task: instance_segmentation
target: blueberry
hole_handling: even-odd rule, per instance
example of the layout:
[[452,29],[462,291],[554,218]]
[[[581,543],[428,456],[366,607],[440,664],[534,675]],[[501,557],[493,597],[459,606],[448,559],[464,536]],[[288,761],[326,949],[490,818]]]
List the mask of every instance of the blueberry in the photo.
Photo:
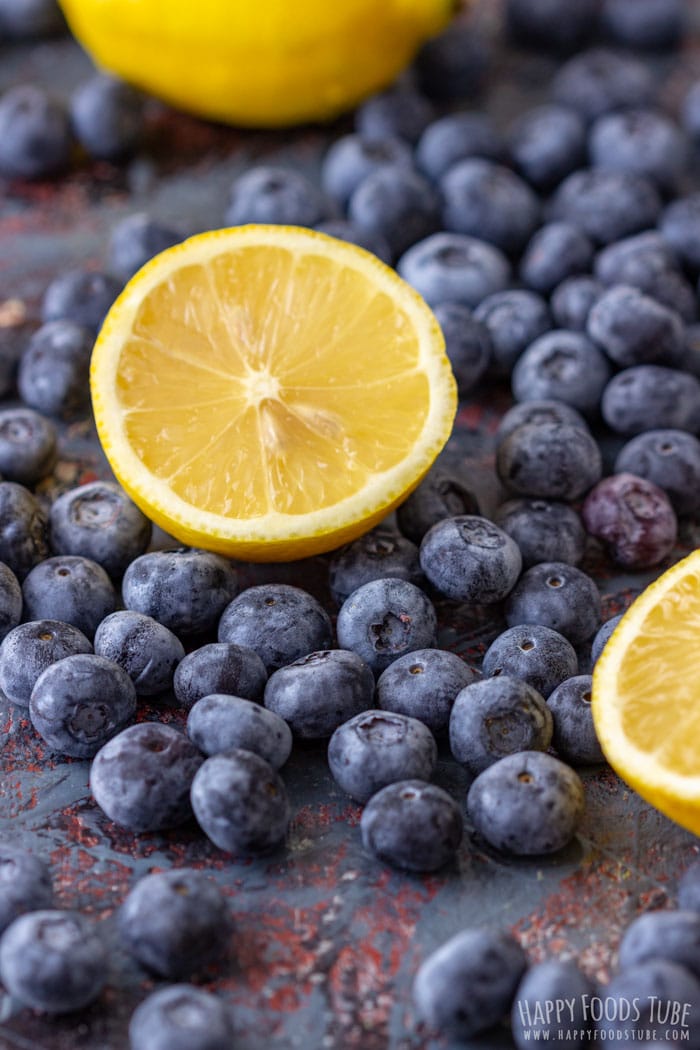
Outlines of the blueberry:
[[8,408],[0,412],[0,471],[6,480],[29,486],[33,485],[51,472],[56,460],[56,447],[57,437],[55,427],[48,419],[29,408]]
[[437,183],[446,173],[451,166],[459,161],[473,157],[496,161],[501,160],[504,153],[504,142],[488,117],[481,113],[461,112],[446,115],[430,124],[424,131],[416,148],[415,156],[416,162],[421,171]]
[[[641,61],[605,48],[595,48],[577,55],[564,64],[554,78],[552,86],[554,97],[558,102],[575,110],[585,119],[591,121],[603,114],[620,109],[642,106],[650,102],[655,90],[654,78],[650,69]],[[567,18],[570,10],[567,5]]]
[[476,386],[489,365],[493,350],[491,337],[486,326],[474,318],[469,308],[460,303],[444,302],[434,307],[433,312],[441,328],[445,342],[445,347],[457,384],[459,396],[464,396]]
[[661,200],[654,183],[642,175],[626,171],[620,172],[594,168],[580,170],[568,176],[559,186],[552,201],[551,217],[580,227],[593,242],[605,245],[654,226],[661,210]]
[[576,426],[588,433],[589,429],[584,419],[578,411],[561,401],[546,399],[542,400],[530,400],[512,405],[502,417],[497,430],[497,439],[502,442],[521,426],[528,424],[563,424]]
[[478,674],[453,652],[437,649],[425,649],[409,653],[395,661],[380,675],[376,687],[376,698],[380,708],[418,720],[428,727],[436,736],[444,736],[448,728],[451,709],[459,692],[479,678]]
[[617,43],[631,48],[656,50],[670,48],[679,42],[685,30],[688,10],[685,0],[603,0],[601,14],[603,27]]
[[591,664],[594,665],[600,657],[606,644],[615,629],[622,618],[622,614],[619,614],[604,622],[597,632],[593,640],[591,648]]
[[354,224],[346,220],[337,219],[320,223],[315,227],[317,231],[361,247],[375,255],[382,261],[388,264],[391,262],[391,251],[387,240],[380,234],[367,229],[361,229]]
[[700,271],[700,193],[695,193],[686,197],[682,197],[670,202],[660,217],[659,228],[664,239],[673,251],[668,250],[672,258],[674,252],[695,272]]
[[331,772],[337,784],[356,801],[364,803],[384,787],[398,781],[431,779],[437,762],[437,747],[431,731],[421,722],[404,715],[378,710],[369,710],[354,717],[336,729],[328,745],[328,760]]
[[555,329],[539,337],[522,353],[513,367],[512,386],[516,400],[560,400],[570,405],[585,415],[593,415],[597,413],[602,395],[611,374],[610,366],[605,356],[597,346],[581,332]]
[[69,270],[52,280],[47,289],[42,300],[41,313],[43,323],[67,320],[96,333],[100,328],[107,313],[122,289],[122,284],[116,278],[104,273],[81,270]]
[[0,942],[0,977],[7,991],[27,1006],[52,1014],[60,1014],[82,1009],[97,998],[107,978],[107,951],[93,922],[78,912],[46,909],[19,916],[6,930]]
[[26,849],[8,844],[1,844],[0,849],[0,935],[19,916],[26,913],[51,908],[53,901],[52,879],[48,865],[36,855]]
[[399,256],[414,244],[436,232],[439,227],[439,200],[436,192],[424,178],[408,168],[387,165],[379,168],[365,178],[352,194],[348,207],[348,219],[361,230],[381,235],[388,244],[393,256]]
[[154,696],[172,688],[175,669],[185,656],[185,651],[179,639],[165,627],[150,617],[131,611],[125,610],[112,613],[101,622],[95,634],[94,647],[97,654],[117,664],[127,673],[139,696]]
[[500,759],[478,775],[470,787],[467,799],[468,814],[477,831],[495,848],[514,855],[542,855],[558,851],[570,842],[583,815],[585,805],[583,784],[577,774],[561,761],[541,751],[524,751]]
[[358,133],[367,138],[382,141],[394,137],[412,144],[416,143],[425,129],[435,116],[431,103],[417,92],[402,87],[374,95],[360,106],[355,113],[355,125]]
[[37,680],[44,670],[56,662],[74,654],[91,653],[92,647],[89,641],[78,629],[67,623],[49,620],[22,623],[9,632],[0,646],[0,689],[12,703],[25,707],[29,705],[31,693]]
[[198,823],[211,841],[222,850],[236,854],[256,854],[266,852],[282,844],[286,835],[290,817],[289,803],[284,785],[277,772],[262,758],[252,752],[240,749],[233,749],[207,759],[196,774],[191,789],[192,806]]
[[610,475],[598,483],[587,496],[582,509],[583,519],[589,534],[601,540],[614,563],[629,569],[647,568],[658,564],[673,550],[677,536],[677,521],[672,507],[664,491],[649,481],[628,473]]
[[546,303],[537,293],[517,289],[491,294],[480,303],[474,314],[475,319],[485,325],[491,338],[494,364],[501,373],[508,374],[519,357],[527,347],[551,328],[551,317]]
[[413,986],[413,1001],[419,1018],[440,1034],[466,1040],[497,1025],[510,1010],[520,980],[527,966],[526,956],[514,938],[505,932],[482,929],[469,929],[456,934],[423,962],[416,975]]
[[218,628],[218,640],[248,647],[257,652],[269,673],[314,651],[329,648],[332,644],[333,634],[330,618],[318,601],[309,593],[300,588],[284,584],[262,584],[245,590],[226,607],[221,617]]
[[[595,262],[595,274],[604,285],[625,284],[638,288],[652,298],[677,313],[688,323],[694,321],[697,315],[697,308],[694,291],[685,277],[680,271],[676,252],[672,246],[672,237],[667,239],[655,231],[648,231],[624,239],[607,246],[597,256]],[[670,213],[668,208],[664,215]]]
[[528,569],[521,577],[507,598],[505,609],[506,621],[509,627],[526,624],[539,624],[552,629],[567,638],[575,647],[588,640],[596,633],[601,621],[601,599],[596,585],[593,580],[578,568],[563,562],[544,562]]
[[[586,273],[589,269],[593,260],[593,246],[587,235],[577,227],[563,222],[553,222],[543,226],[534,234],[523,255],[520,266],[520,276],[526,286],[546,296],[569,277]],[[565,323],[562,327],[568,327]]]
[[521,751],[548,750],[552,735],[552,716],[543,697],[525,681],[508,675],[476,681],[462,690],[455,699],[450,718],[449,729],[450,748],[455,759],[476,775],[503,757]]
[[433,646],[436,640],[437,622],[434,607],[423,591],[410,582],[395,578],[388,578],[369,582],[356,590],[342,605],[337,618],[337,641],[341,648],[351,650],[367,663],[375,674],[379,674],[396,659],[408,652]]
[[677,515],[697,515],[700,511],[700,441],[693,435],[681,430],[668,429],[647,431],[633,438],[625,444],[618,454],[614,467],[615,473],[631,473],[654,483],[665,491]]
[[[580,971],[572,960],[549,959],[528,969],[518,987],[511,1015],[511,1030],[517,1050],[527,1050],[533,1040],[546,1042],[555,1050],[580,1050],[586,1043],[585,1031],[590,1023],[590,1002],[595,994],[594,986]],[[549,1017],[543,1004],[557,1004],[549,1008]]]
[[443,232],[433,235],[411,247],[400,259],[397,268],[401,276],[419,292],[428,303],[434,306],[444,302],[457,303],[474,308],[486,297],[507,287],[510,276],[510,266],[505,257],[497,248],[471,237]]
[[678,907],[684,911],[692,911],[700,914],[700,862],[695,861],[683,874],[678,885]]
[[466,24],[460,20],[453,20],[445,31],[428,39],[418,53],[413,68],[422,91],[432,99],[449,100],[472,97],[480,90],[488,65],[489,56],[487,43],[481,34],[476,31],[473,23]]
[[596,21],[598,0],[578,0],[574,7],[565,0],[507,0],[506,8],[508,29],[512,37],[517,41],[534,47],[557,51],[568,51],[578,49],[590,36]]
[[202,871],[184,868],[152,873],[140,879],[127,895],[118,913],[118,929],[124,945],[143,967],[162,978],[175,979],[191,976],[220,960],[227,954],[231,929],[231,921],[226,898],[216,882]]
[[483,661],[483,674],[488,677],[507,675],[522,679],[547,698],[562,681],[578,674],[578,662],[575,650],[569,641],[552,629],[539,625],[519,625],[508,629],[495,639],[486,652]]
[[476,497],[461,478],[439,466],[434,466],[421,483],[407,499],[397,508],[397,522],[403,534],[418,545],[431,527],[443,518],[466,514],[477,514],[479,509]]
[[516,543],[493,523],[482,517],[466,515],[445,519],[433,526],[423,539],[420,549],[420,564],[429,581],[443,594],[456,601],[490,604],[502,601],[516,583],[521,570],[521,555]]
[[575,111],[562,106],[550,104],[526,111],[511,126],[509,134],[509,147],[514,164],[522,176],[536,188],[542,191],[550,190],[559,184],[564,178],[583,165],[586,154],[586,128],[583,120]]
[[605,388],[601,401],[601,413],[608,426],[617,433],[630,436],[649,430],[666,429],[680,429],[694,433],[700,430],[700,381],[693,375],[662,366],[648,364],[628,368],[614,376]]
[[313,227],[327,217],[330,208],[322,193],[301,173],[286,168],[273,166],[256,166],[248,169],[235,180],[231,188],[230,201],[225,217],[226,223],[231,226],[255,223],[293,225]]
[[592,679],[587,675],[578,675],[563,681],[550,695],[547,702],[553,717],[553,745],[560,757],[573,765],[587,765],[605,762],[605,758],[595,731],[591,707],[591,697]]
[[324,159],[321,170],[321,181],[324,191],[344,208],[363,179],[380,167],[387,165],[411,167],[412,163],[412,155],[409,145],[400,139],[391,137],[369,138],[356,134],[343,136],[335,140],[330,147]]
[[92,333],[86,328],[67,320],[48,322],[35,332],[21,358],[18,371],[18,390],[23,401],[32,408],[49,416],[70,420],[89,411],[89,366],[94,340]]
[[196,747],[180,732],[169,726],[151,722],[145,722],[127,728],[105,744],[93,759],[90,775],[90,786],[94,799],[109,819],[133,832],[139,833],[163,830],[181,825],[191,818],[190,789],[193,778],[204,760]]
[[39,86],[25,85],[8,90],[0,99],[0,173],[8,177],[36,179],[51,175],[66,167],[70,159],[71,139],[68,116],[63,106],[48,95]]
[[100,622],[116,608],[117,596],[111,581],[102,567],[89,559],[75,556],[58,556],[47,559],[32,569],[22,584],[25,618],[32,620],[50,619],[66,622],[78,628],[87,637],[92,639]]
[[231,1015],[224,1003],[214,995],[189,985],[177,984],[153,992],[141,1002],[132,1016],[129,1026],[130,1050],[230,1050],[234,1039]]
[[394,577],[408,580],[419,586],[423,580],[418,557],[418,547],[401,535],[379,526],[342,548],[333,555],[329,564],[329,584],[334,600],[340,605],[360,586],[374,579]]
[[[665,1045],[673,1046],[680,1042],[691,1050],[700,1048],[700,981],[685,968],[661,958],[638,965],[618,975],[603,989],[606,1008],[603,1019],[598,1023],[600,1041],[621,1044],[642,1043],[648,1040],[648,1033],[657,1029],[660,1017],[666,1017],[666,1022],[663,1031],[668,1041]],[[670,1010],[674,1003],[681,1004],[680,1017],[674,1019]],[[629,1005],[633,1003],[634,1007],[630,1014]]]
[[6,35],[11,38],[24,39],[35,39],[56,34],[65,31],[65,23],[57,0],[0,0],[0,35]]
[[113,227],[110,238],[109,249],[110,270],[126,282],[152,258],[181,241],[183,236],[177,231],[151,218],[147,213],[137,213],[128,216]]
[[173,686],[176,699],[181,706],[188,710],[201,698],[212,693],[223,693],[257,701],[262,697],[267,677],[265,666],[259,656],[253,649],[232,643],[209,643],[189,653],[178,665],[174,673]]
[[686,131],[695,142],[700,138],[700,81],[696,81],[691,86],[687,92],[683,101],[681,115],[683,126]]
[[355,652],[340,649],[314,652],[274,672],[266,685],[264,699],[265,707],[286,721],[297,738],[311,740],[328,738],[344,722],[372,706],[374,680],[371,669]]
[[439,787],[417,779],[393,782],[371,797],[362,814],[361,825],[363,847],[380,860],[400,869],[417,872],[429,872],[436,871],[454,858],[462,839],[463,821],[459,807],[452,797]]
[[516,499],[502,504],[495,512],[494,523],[511,537],[519,547],[524,570],[542,562],[563,562],[577,566],[581,561],[585,552],[586,534],[579,514],[568,505],[555,501]]
[[197,701],[190,710],[187,722],[187,734],[200,751],[209,756],[237,748],[254,752],[278,770],[285,764],[292,751],[292,734],[286,722],[272,711],[255,703],[237,696],[222,694],[210,694]]
[[496,465],[499,477],[505,486],[518,495],[555,500],[574,500],[579,498],[600,479],[602,472],[602,461],[599,447],[589,432],[574,424],[564,423],[529,423],[517,428],[498,444]]
[[590,131],[589,150],[592,167],[611,171],[628,172],[648,177],[663,191],[670,192],[675,189],[685,169],[687,157],[687,142],[680,129],[669,119],[660,113],[645,109],[631,109],[620,113],[605,114],[595,121]]
[[646,963],[662,960],[677,964],[689,970],[696,978],[700,977],[700,914],[692,910],[682,911],[651,911],[640,916],[628,926],[620,944],[618,956],[619,969],[624,972]]
[[593,277],[583,275],[568,278],[561,282],[553,291],[550,302],[550,308],[555,322],[560,328],[577,331],[585,331],[589,311],[604,290],[602,284]]
[[131,562],[145,551],[151,541],[152,526],[150,521],[129,498],[119,485],[109,482],[97,481],[69,490],[54,501],[50,511],[50,538],[53,552],[64,555],[78,555],[95,561],[113,578],[121,577]]
[[177,548],[144,554],[131,563],[124,575],[122,586],[125,607],[153,617],[176,634],[186,636],[206,634],[214,630],[221,614],[238,590],[236,571],[226,559],[206,551],[187,548]]
[[447,230],[475,237],[493,244],[507,254],[516,254],[523,249],[539,225],[540,215],[539,201],[528,185],[509,169],[485,159],[471,158],[459,162],[451,167],[441,180],[440,187],[444,198],[443,221]]
[[136,149],[142,136],[144,116],[144,97],[133,87],[109,75],[97,73],[77,88],[71,99],[71,120],[75,135],[90,156],[96,159],[114,161],[122,159]]
[[19,624],[22,617],[23,602],[21,587],[15,575],[8,566],[0,561],[0,642]]

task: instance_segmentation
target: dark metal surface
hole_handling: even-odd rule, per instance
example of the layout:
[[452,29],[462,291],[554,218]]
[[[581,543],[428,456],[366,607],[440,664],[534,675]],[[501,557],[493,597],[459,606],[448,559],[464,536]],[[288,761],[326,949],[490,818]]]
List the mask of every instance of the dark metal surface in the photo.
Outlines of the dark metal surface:
[[[621,928],[639,911],[665,902],[678,874],[698,853],[697,840],[648,807],[608,770],[586,771],[587,812],[576,843],[554,858],[513,861],[496,854],[467,831],[456,865],[426,879],[392,872],[363,853],[359,839],[360,809],[343,796],[328,774],[323,748],[297,750],[283,772],[295,814],[287,849],[263,860],[238,862],[221,853],[192,826],[164,835],[133,836],[111,825],[92,802],[87,788],[88,764],[52,755],[39,741],[21,710],[1,701],[0,836],[30,846],[53,863],[59,906],[86,910],[112,935],[112,914],[137,876],[175,865],[193,864],[208,869],[228,892],[235,921],[230,964],[213,973],[208,983],[232,1004],[239,1050],[323,1050],[433,1050],[442,1045],[416,1030],[410,1007],[410,982],[420,959],[461,927],[479,923],[514,930],[534,961],[550,954],[575,955],[591,977],[603,980],[609,972]],[[188,233],[219,225],[230,180],[244,165],[263,156],[287,159],[313,173],[328,133],[313,129],[292,137],[235,133],[155,108],[151,114],[148,152],[123,169],[85,162],[57,184],[0,184],[0,352],[17,354],[37,318],[37,302],[49,278],[71,265],[103,265],[109,228],[122,216],[144,208]],[[114,939],[108,986],[95,1006],[80,1015],[48,1020],[5,998],[0,999],[0,1050],[124,1050],[130,1012],[154,983],[128,961]],[[509,399],[505,390],[489,389],[463,405],[445,458],[474,480],[487,512],[500,497],[492,463],[493,431]],[[74,43],[64,40],[0,51],[0,88],[32,78],[65,94],[90,68]],[[552,65],[548,59],[503,54],[495,61],[491,107],[500,121],[541,94]],[[108,473],[89,420],[63,430],[61,458],[54,477],[39,488],[47,502],[57,489]],[[439,602],[442,644],[476,663],[501,626],[497,613]],[[281,579],[308,588],[328,603],[325,557],[285,566],[241,567],[242,583]],[[650,577],[613,578],[601,554],[592,549],[584,566],[599,579],[607,617],[625,607]],[[436,781],[464,799],[467,782],[464,773],[443,753]],[[669,63],[669,95],[677,94],[694,69],[690,51]],[[163,704],[143,706],[139,717],[183,723],[181,715]],[[486,1040],[490,1045],[509,1044],[506,1030]],[[683,551],[697,544],[690,529],[683,537]]]

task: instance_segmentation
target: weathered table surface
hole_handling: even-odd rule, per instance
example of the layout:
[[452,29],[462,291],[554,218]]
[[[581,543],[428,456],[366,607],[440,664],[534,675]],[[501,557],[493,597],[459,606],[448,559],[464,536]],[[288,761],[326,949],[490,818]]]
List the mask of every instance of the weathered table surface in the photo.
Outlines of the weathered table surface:
[[[363,853],[359,839],[360,809],[345,798],[328,774],[323,748],[296,751],[284,772],[295,814],[287,849],[263,860],[238,862],[216,850],[193,826],[166,834],[135,837],[111,825],[92,802],[87,788],[88,764],[53,756],[38,740],[20,710],[0,702],[2,733],[0,831],[3,839],[28,845],[52,861],[60,906],[92,912],[112,937],[112,913],[136,877],[150,871],[188,863],[208,869],[230,896],[235,922],[231,964],[215,972],[211,983],[235,1008],[236,1046],[244,1050],[343,1048],[413,1050],[443,1046],[415,1028],[409,1002],[410,980],[421,959],[454,932],[473,923],[513,929],[534,961],[553,953],[575,955],[589,975],[602,980],[609,973],[621,928],[640,910],[662,904],[673,891],[677,875],[698,853],[698,841],[646,805],[607,769],[586,771],[587,813],[575,844],[554,858],[515,861],[495,853],[468,830],[455,865],[424,879],[392,872]],[[243,166],[266,157],[315,171],[329,133],[312,129],[294,136],[246,133],[210,126],[156,107],[151,115],[148,151],[124,168],[87,163],[56,184],[0,184],[0,351],[16,355],[37,317],[37,303],[49,278],[72,265],[103,265],[109,228],[129,212],[146,209],[188,233],[220,225],[230,180]],[[0,1050],[123,1050],[131,1010],[155,984],[125,958],[115,939],[108,987],[94,1007],[77,1016],[49,1020],[0,998]],[[443,456],[475,483],[487,512],[500,498],[492,465],[493,431],[509,397],[504,390],[485,390],[461,407],[454,436]],[[0,89],[30,78],[65,93],[85,76],[90,65],[74,43],[67,39],[0,50]],[[494,61],[490,107],[500,121],[542,94],[553,64],[547,59],[503,52]],[[438,602],[442,644],[475,662],[501,627],[497,613]],[[62,455],[54,477],[39,490],[47,501],[56,489],[108,473],[88,420],[63,430]],[[243,583],[280,579],[306,587],[328,603],[325,557],[291,565],[240,569]],[[650,576],[613,577],[601,554],[592,550],[584,566],[599,579],[607,616],[626,606]],[[678,93],[698,68],[691,49],[664,63],[670,74],[667,96]],[[444,752],[436,780],[464,799],[467,779]],[[182,724],[181,715],[164,705],[151,705],[141,715]],[[697,545],[693,530],[686,527],[678,554]],[[506,1030],[486,1040],[491,1045],[510,1045]],[[13,324],[26,308],[26,324]]]

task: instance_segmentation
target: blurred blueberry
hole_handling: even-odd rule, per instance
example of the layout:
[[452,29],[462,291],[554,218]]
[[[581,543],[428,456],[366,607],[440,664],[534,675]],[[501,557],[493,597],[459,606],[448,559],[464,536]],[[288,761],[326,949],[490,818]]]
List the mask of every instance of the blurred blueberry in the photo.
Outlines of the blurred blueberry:
[[627,172],[645,176],[654,181],[661,190],[669,192],[676,187],[685,168],[688,151],[685,137],[677,126],[663,114],[650,109],[630,109],[622,112],[602,115],[594,123],[590,131],[589,146],[590,157],[593,167],[610,171]]
[[387,241],[381,234],[365,229],[360,229],[354,224],[346,220],[337,219],[320,223],[315,227],[317,231],[361,247],[375,255],[384,263],[391,264],[391,251]]
[[597,413],[602,395],[611,374],[611,369],[607,359],[600,349],[581,332],[562,330],[554,330],[538,338],[523,352],[514,365],[512,375],[512,387],[515,398],[520,401],[553,399],[563,401],[583,414],[591,416]]
[[683,126],[692,139],[697,142],[700,138],[700,81],[697,81],[691,85],[684,98],[681,115]]
[[635,49],[657,50],[671,48],[679,42],[685,30],[689,11],[686,0],[602,0],[601,18],[603,27],[618,44]]
[[520,276],[526,286],[546,296],[569,277],[587,272],[592,264],[594,251],[591,241],[578,227],[562,222],[545,224],[531,239],[522,257],[520,267]]
[[401,532],[416,544],[420,544],[423,537],[432,526],[444,518],[467,514],[479,514],[478,501],[464,479],[440,466],[434,466],[419,485],[397,509],[397,522]]
[[489,63],[489,52],[488,43],[476,29],[473,23],[465,23],[459,20],[453,20],[446,30],[425,42],[417,56],[413,66],[420,89],[430,98],[443,101],[473,97],[481,88]]
[[6,35],[11,38],[31,40],[64,32],[67,27],[57,0],[0,0],[0,35]]
[[422,172],[434,181],[439,181],[452,165],[467,158],[478,157],[495,161],[501,160],[505,151],[503,139],[487,116],[478,112],[460,112],[443,116],[429,125],[423,133],[417,145],[415,154],[416,164]]
[[183,238],[179,232],[153,219],[145,212],[130,215],[115,225],[112,230],[109,245],[109,257],[110,269],[121,279],[126,282],[153,257],[180,242]]
[[615,365],[622,368],[651,363],[678,365],[685,351],[685,330],[683,322],[679,315],[633,287],[620,284],[612,286],[602,294],[590,311],[587,323],[587,332],[591,339],[604,350]]
[[321,170],[321,181],[324,191],[344,208],[363,179],[379,168],[386,165],[412,167],[412,154],[409,145],[401,139],[388,137],[369,138],[356,134],[341,136],[333,142],[324,158]]
[[313,227],[328,217],[329,206],[322,193],[300,172],[277,166],[267,165],[251,167],[236,178],[231,188],[230,202],[225,215],[225,222],[232,226],[256,223],[293,225]]
[[595,242],[605,245],[654,226],[661,210],[661,199],[652,181],[642,175],[627,171],[610,171],[597,168],[579,170],[568,176],[559,186],[552,200],[551,217],[579,227]]
[[47,528],[46,517],[38,502],[26,488],[13,482],[0,482],[0,558],[15,574],[21,582],[26,576],[28,572],[48,555]]
[[492,358],[493,346],[488,329],[484,324],[474,318],[469,308],[460,303],[446,302],[434,306],[433,312],[441,328],[445,342],[445,348],[456,380],[459,395],[463,396],[469,393],[478,383],[487,369]]
[[567,278],[555,288],[551,296],[550,307],[554,321],[559,328],[574,331],[585,331],[588,317],[590,310],[604,290],[603,285],[593,277],[582,275]]
[[[534,1039],[549,1043],[553,1050],[580,1050],[586,1043],[585,1029],[589,1023],[588,1014],[589,1003],[595,994],[595,987],[580,971],[573,960],[549,959],[529,967],[518,987],[511,1015],[511,1030],[517,1050],[526,1050]],[[540,1005],[547,1002],[566,1003],[566,1008],[559,1011],[559,1017],[551,1012],[549,1018]]]
[[388,138],[400,138],[411,144],[415,144],[428,124],[434,119],[435,114],[431,103],[419,93],[406,88],[392,88],[384,92],[376,94],[359,106],[355,113],[355,126],[358,133],[364,137],[382,141]]
[[536,48],[557,51],[569,51],[577,49],[588,40],[594,31],[598,14],[598,0],[578,0],[574,6],[564,0],[507,0],[506,9],[507,23],[510,34],[516,41]]
[[387,165],[377,169],[363,180],[352,194],[348,207],[348,219],[361,230],[382,236],[388,243],[393,256],[399,256],[417,242],[437,231],[440,224],[440,205],[437,193],[424,178],[408,168]]
[[0,561],[0,642],[17,626],[22,618],[23,601],[21,588],[16,576],[8,566]]
[[693,272],[700,272],[700,193],[695,193],[688,196],[677,199],[668,204],[659,221],[659,228],[663,239]]
[[106,315],[122,288],[121,282],[108,274],[81,270],[69,270],[56,277],[49,285],[42,300],[41,313],[43,322],[67,320],[84,327],[95,333],[99,330]]
[[[578,54],[563,65],[554,78],[552,85],[553,95],[556,101],[577,111],[584,119],[591,121],[605,113],[620,109],[643,106],[650,102],[655,90],[654,76],[650,68],[638,59],[604,48],[595,48]],[[567,16],[571,9],[567,4]]]
[[29,486],[33,485],[48,475],[55,465],[57,437],[55,427],[48,419],[31,409],[22,407],[0,410],[0,472],[6,480]]
[[509,148],[514,165],[522,176],[538,190],[546,192],[558,185],[564,178],[583,165],[586,155],[586,128],[583,120],[573,109],[549,103],[527,111],[515,120],[509,131]]
[[677,519],[665,492],[651,482],[631,474],[623,473],[607,476],[590,491],[583,505],[582,516],[588,533],[601,541],[614,563],[628,569],[641,569],[656,565],[671,553],[677,538]]
[[374,579],[389,577],[406,579],[419,586],[424,581],[418,558],[417,546],[400,534],[383,528],[379,526],[334,553],[329,562],[329,586],[334,599],[339,606],[360,586]]
[[591,664],[594,665],[600,657],[605,646],[621,619],[623,614],[619,614],[604,622],[595,635],[591,647]]
[[[678,313],[685,322],[691,322],[697,317],[697,304],[695,294],[690,284],[680,270],[678,255],[684,255],[680,245],[675,245],[673,233],[667,236],[656,231],[646,231],[611,244],[598,253],[594,267],[596,276],[604,285],[624,284],[636,287],[655,300]],[[670,205],[660,219],[662,223],[671,210]],[[692,218],[688,214],[688,222],[692,227]]]
[[551,328],[552,324],[547,304],[538,294],[525,290],[517,289],[493,293],[481,301],[474,313],[474,318],[485,326],[490,336],[493,349],[493,362],[499,372],[504,375],[509,374],[517,360],[527,347]]
[[17,918],[22,914],[51,908],[53,901],[53,893],[51,872],[47,864],[37,855],[24,848],[5,843],[0,846],[0,935]]
[[400,259],[397,268],[400,275],[417,290],[430,305],[434,306],[444,302],[459,303],[468,307],[475,307],[486,297],[507,287],[510,277],[510,266],[506,258],[496,247],[471,237],[459,234],[442,232],[433,235],[413,245]]
[[51,321],[40,327],[31,338],[20,360],[18,374],[18,390],[23,401],[32,408],[46,415],[68,420],[89,411],[89,368],[94,339],[90,330],[69,320]]
[[76,89],[71,98],[71,120],[75,135],[90,156],[96,159],[114,161],[122,159],[134,151],[139,144],[143,131],[144,109],[144,96],[130,85],[107,74],[97,73]]
[[613,377],[604,390],[601,402],[601,411],[605,421],[611,429],[620,434],[630,436],[649,430],[664,429],[679,429],[697,433],[700,428],[700,381],[692,375],[658,365],[645,364],[627,368]]
[[70,159],[71,137],[68,116],[63,106],[48,95],[39,86],[25,85],[9,89],[0,99],[0,174],[10,177],[37,179],[52,175],[66,167]]
[[630,473],[646,479],[664,489],[677,515],[697,515],[700,511],[700,441],[694,435],[682,430],[667,429],[647,431],[629,440],[620,450],[615,461],[614,473]]
[[[700,1046],[700,982],[687,968],[663,959],[654,959],[633,967],[619,974],[603,989],[606,1006],[605,1016],[598,1024],[602,1042],[621,1043],[625,1040],[639,1044],[647,1039],[647,1034],[657,1024],[659,1005],[676,1002],[683,1003],[681,1014],[685,1021],[668,1019],[668,1027],[664,1029],[668,1039],[667,1045],[674,1045],[682,1039],[688,1050],[697,1050]],[[627,1011],[627,1004],[633,1001],[635,1005],[632,1015],[623,1021]]]
[[539,225],[540,215],[540,203],[530,187],[508,168],[480,158],[473,158],[461,161],[451,167],[443,177],[440,186],[444,201],[443,220],[445,227],[450,231],[469,235],[493,244],[508,254],[516,254],[523,249]]
[[175,984],[151,993],[141,1002],[132,1015],[129,1025],[130,1050],[230,1050],[234,1039],[231,1013],[224,1002],[216,996],[190,985]]

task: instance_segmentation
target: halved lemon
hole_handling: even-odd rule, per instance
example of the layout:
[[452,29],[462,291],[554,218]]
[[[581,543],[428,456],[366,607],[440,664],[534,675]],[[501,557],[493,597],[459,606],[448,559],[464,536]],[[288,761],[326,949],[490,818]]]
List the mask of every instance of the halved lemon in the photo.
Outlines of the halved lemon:
[[619,775],[645,799],[683,826],[700,835],[700,549],[672,567],[645,590],[628,609],[607,644],[594,670],[592,700],[595,728],[606,757]]
[[395,272],[366,251],[325,235],[294,227],[246,226],[204,233],[158,255],[133,278],[110,311],[96,343],[91,366],[91,390],[98,433],[109,462],[123,487],[152,519],[183,542],[249,560],[289,560],[329,550],[361,534],[382,519],[422,478],[448,439],[456,410],[456,389],[439,326],[428,306]]

